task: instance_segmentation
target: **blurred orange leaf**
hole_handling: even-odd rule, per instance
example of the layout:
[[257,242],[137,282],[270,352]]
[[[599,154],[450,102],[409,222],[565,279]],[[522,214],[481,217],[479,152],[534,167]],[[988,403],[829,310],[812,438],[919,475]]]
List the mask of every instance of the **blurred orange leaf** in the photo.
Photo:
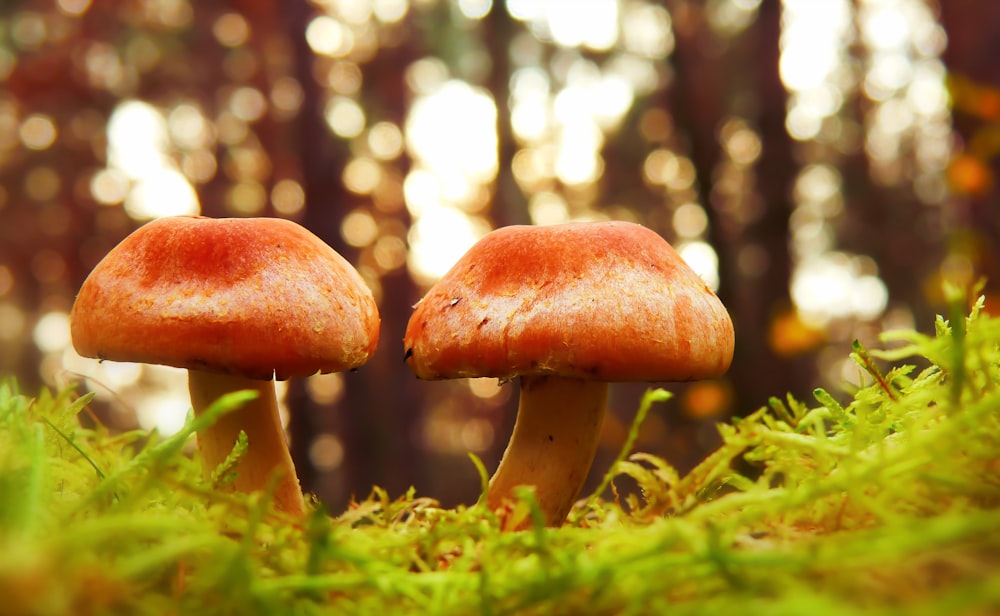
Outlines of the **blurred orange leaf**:
[[772,349],[779,355],[789,357],[807,352],[822,344],[825,339],[825,334],[823,330],[809,325],[803,322],[794,310],[787,310],[772,319],[769,334],[769,343]]
[[704,419],[721,416],[728,411],[732,401],[732,392],[728,382],[712,380],[693,383],[686,389],[681,399],[682,408],[686,415],[695,419]]
[[985,162],[975,157],[966,154],[962,154],[955,157],[949,166],[947,172],[948,179],[952,187],[958,192],[965,194],[977,196],[983,196],[993,191],[994,181],[993,172]]

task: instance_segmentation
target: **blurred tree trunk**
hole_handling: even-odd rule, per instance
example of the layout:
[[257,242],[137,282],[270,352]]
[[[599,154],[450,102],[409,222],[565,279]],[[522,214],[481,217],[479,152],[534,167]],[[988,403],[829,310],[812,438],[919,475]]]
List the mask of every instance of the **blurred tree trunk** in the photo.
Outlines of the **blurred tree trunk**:
[[[422,407],[419,390],[407,385],[414,380],[402,360],[401,342],[416,291],[404,267],[383,276],[380,314],[382,322],[379,347],[370,362],[354,373],[344,374],[344,393],[333,409],[317,404],[309,396],[303,381],[291,383],[289,403],[292,415],[291,431],[293,458],[306,490],[314,490],[333,511],[342,509],[350,497],[366,498],[373,485],[383,486],[394,497],[404,492],[409,486],[421,483],[422,469],[414,438]],[[343,242],[340,230],[344,216],[361,203],[344,189],[341,178],[349,149],[331,133],[323,118],[324,94],[313,74],[313,54],[303,36],[312,14],[308,3],[303,0],[286,4],[284,10],[295,56],[295,75],[303,89],[304,99],[295,130],[298,139],[306,206],[302,223],[355,265],[358,261],[358,251]],[[402,125],[406,102],[402,92],[401,69],[412,60],[408,47],[385,47],[365,68],[366,94],[380,103],[366,108]],[[330,425],[335,425],[344,445],[344,463],[329,480],[321,483],[309,459],[308,447],[317,434]],[[332,423],[320,414],[336,414]]]
[[[1000,56],[1000,3],[993,0],[940,0],[940,20],[948,36],[948,44],[943,59],[952,78],[954,106],[953,126],[960,139],[960,150],[971,157],[969,161],[982,166],[982,182],[977,185],[960,183],[952,187],[958,189],[962,197],[955,205],[955,225],[972,233],[957,240],[972,245],[955,247],[973,257],[977,274],[987,278],[987,293],[993,297],[992,310],[998,312],[1000,298],[1000,151],[996,138],[997,128],[1000,124]],[[972,82],[974,93],[959,92],[959,82]]]
[[512,225],[530,224],[526,201],[512,173],[512,161],[517,151],[517,147],[511,123],[509,99],[510,95],[510,81],[512,74],[510,51],[515,31],[515,24],[501,3],[495,3],[483,24],[485,39],[492,65],[491,77],[489,86],[496,103],[498,115],[497,131],[498,141],[498,172],[492,210],[494,222],[497,227]]
[[[766,403],[769,397],[810,386],[812,377],[806,362],[794,362],[775,353],[768,342],[769,325],[776,313],[790,309],[789,282],[791,267],[788,244],[791,185],[797,170],[784,120],[786,93],[778,73],[781,8],[779,0],[763,0],[756,21],[726,46],[709,31],[701,8],[690,2],[679,3],[675,11],[677,43],[674,54],[675,82],[670,91],[677,124],[690,135],[690,152],[697,173],[699,196],[711,216],[711,241],[719,256],[720,296],[731,312],[736,332],[735,359],[728,375],[735,389],[735,410],[745,414]],[[758,128],[763,148],[754,173],[761,212],[743,222],[721,209],[714,185],[722,155],[717,132],[727,117],[734,115],[742,117]],[[746,250],[762,251],[767,268],[757,277],[741,272],[741,261],[747,257]]]

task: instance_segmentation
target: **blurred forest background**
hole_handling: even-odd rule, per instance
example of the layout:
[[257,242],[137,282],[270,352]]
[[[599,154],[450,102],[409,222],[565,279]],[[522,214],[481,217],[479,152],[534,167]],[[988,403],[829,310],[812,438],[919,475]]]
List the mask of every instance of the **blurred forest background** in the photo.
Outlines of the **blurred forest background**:
[[[818,384],[841,393],[860,377],[848,358],[852,338],[869,344],[885,328],[932,329],[933,315],[942,311],[941,280],[966,286],[985,276],[993,310],[1000,299],[1000,210],[996,185],[1000,134],[1000,3],[993,0],[211,0],[0,0],[0,373],[16,375],[27,392],[74,383],[99,394],[94,408],[110,428],[176,430],[188,409],[185,373],[174,369],[86,360],[75,354],[69,340],[68,313],[79,285],[98,260],[130,231],[154,217],[198,212],[210,216],[275,216],[298,220],[356,265],[375,292],[384,321],[379,352],[360,372],[292,381],[281,386],[294,456],[304,484],[337,510],[378,483],[396,497],[411,486],[447,505],[475,500],[479,484],[468,451],[494,469],[512,428],[517,386],[489,380],[421,382],[403,364],[401,339],[413,303],[479,237],[496,226],[613,218],[640,221],[668,239],[719,294],[735,319],[738,351],[727,378],[670,387],[678,397],[650,415],[637,445],[687,470],[716,445],[714,422],[788,392],[806,400]],[[594,476],[601,474],[621,443],[646,383],[615,385]]]

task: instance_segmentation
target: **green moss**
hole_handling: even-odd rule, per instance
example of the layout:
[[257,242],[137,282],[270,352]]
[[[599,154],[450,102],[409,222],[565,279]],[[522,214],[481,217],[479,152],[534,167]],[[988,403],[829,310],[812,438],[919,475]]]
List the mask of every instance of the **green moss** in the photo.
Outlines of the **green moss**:
[[[852,354],[866,383],[842,403],[825,390],[815,390],[813,402],[779,398],[745,418],[718,426],[724,444],[683,478],[661,458],[630,451],[639,423],[652,404],[668,399],[666,391],[647,394],[629,440],[598,492],[581,502],[564,528],[501,534],[493,515],[478,506],[446,510],[412,493],[394,499],[376,487],[367,499],[332,517],[319,508],[298,522],[272,512],[266,493],[243,497],[214,489],[185,450],[199,424],[242,404],[246,394],[231,395],[167,440],[137,432],[118,434],[83,428],[78,418],[91,398],[67,391],[28,398],[9,380],[0,391],[0,614],[205,614],[422,613],[435,614],[578,613],[957,614],[1000,610],[1000,320],[981,313],[979,302],[968,317],[958,311],[938,321],[934,337],[906,331],[885,334],[888,350],[869,350],[855,343]],[[620,496],[614,486],[624,474],[640,485],[640,495]],[[532,516],[532,494],[525,490],[521,506]]]

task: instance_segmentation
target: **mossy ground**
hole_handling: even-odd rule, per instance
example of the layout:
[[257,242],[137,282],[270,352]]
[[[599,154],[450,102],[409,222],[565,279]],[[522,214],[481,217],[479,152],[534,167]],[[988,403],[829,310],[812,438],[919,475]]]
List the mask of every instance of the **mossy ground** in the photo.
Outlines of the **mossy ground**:
[[[421,495],[390,496],[376,488],[367,499],[332,515],[318,508],[300,522],[273,513],[266,495],[235,496],[202,479],[198,461],[183,453],[198,424],[190,422],[180,434],[163,440],[140,433],[112,434],[80,425],[89,399],[69,391],[24,396],[11,380],[0,386],[0,614],[459,614],[554,613],[981,614],[1000,612],[1000,320],[981,313],[978,303],[969,316],[959,308],[936,324],[936,336],[901,331],[884,335],[891,350],[867,350],[856,344],[852,354],[868,384],[841,401],[820,389],[812,402],[774,398],[768,407],[720,427],[724,445],[683,478],[662,460],[625,449],[598,492],[580,503],[563,528],[501,533],[494,515],[477,506],[445,510]],[[641,486],[641,495],[618,498],[615,481],[626,474]],[[653,390],[643,402],[631,435],[651,405],[670,396]],[[239,406],[240,393],[217,403],[216,414]],[[533,515],[531,493],[524,493],[520,514]]]

